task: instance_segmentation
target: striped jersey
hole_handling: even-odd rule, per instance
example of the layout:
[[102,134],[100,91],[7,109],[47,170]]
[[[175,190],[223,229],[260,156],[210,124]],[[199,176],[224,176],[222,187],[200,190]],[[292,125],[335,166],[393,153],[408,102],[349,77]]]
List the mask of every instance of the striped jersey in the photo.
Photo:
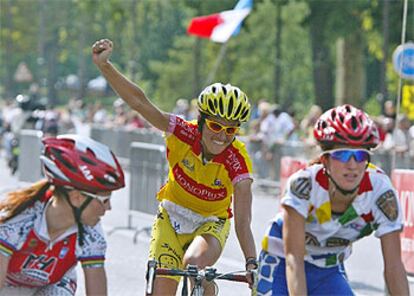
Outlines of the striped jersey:
[[[371,165],[366,171],[361,182],[356,198],[344,213],[333,213],[328,192],[329,180],[322,165],[316,164],[295,173],[289,178],[286,191],[280,203],[294,209],[305,218],[305,247],[306,251],[305,260],[320,267],[330,267],[342,263],[351,253],[351,247],[352,243],[374,232],[376,237],[395,231],[399,231],[403,228],[402,214],[395,190],[392,185],[390,180],[383,171]],[[283,212],[279,212],[271,223],[262,242],[263,250],[280,257],[284,257],[283,242]]]
[[252,165],[244,144],[236,138],[221,154],[216,156],[208,162],[204,163],[202,157],[201,135],[196,122],[188,122],[175,115],[170,115],[170,121],[168,131],[166,136],[167,156],[169,167],[168,181],[159,191],[157,197],[160,201],[166,199],[204,216],[216,216],[220,218],[227,218],[231,217],[231,200],[236,183],[249,178],[252,179]]
[[80,261],[83,267],[92,267],[90,268],[102,267],[104,262],[106,249],[106,243],[100,223],[92,227],[84,225],[85,232],[83,246],[79,246],[77,238],[77,226],[73,226],[55,240],[51,241],[48,234],[46,218],[46,209],[50,201],[51,194],[47,194],[47,196],[11,219],[0,225],[0,253],[5,256],[10,258],[6,279],[6,283],[13,286],[34,287],[41,287],[58,282],[64,276],[66,272],[75,267],[77,262]]

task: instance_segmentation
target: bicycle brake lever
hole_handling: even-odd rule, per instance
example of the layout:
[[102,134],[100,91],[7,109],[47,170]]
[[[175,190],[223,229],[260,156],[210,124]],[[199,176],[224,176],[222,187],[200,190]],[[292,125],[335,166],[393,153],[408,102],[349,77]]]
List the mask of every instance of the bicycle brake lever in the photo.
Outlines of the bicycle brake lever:
[[207,267],[204,269],[205,273],[205,278],[207,281],[211,281],[215,279],[217,274],[216,273],[217,269],[213,267]]
[[147,280],[146,294],[151,295],[153,291],[154,280],[155,276],[155,272],[157,265],[157,261],[153,260],[149,260],[147,266],[146,280]]
[[199,275],[198,274],[199,270],[197,265],[188,265],[187,268],[187,270],[190,275],[195,277]]

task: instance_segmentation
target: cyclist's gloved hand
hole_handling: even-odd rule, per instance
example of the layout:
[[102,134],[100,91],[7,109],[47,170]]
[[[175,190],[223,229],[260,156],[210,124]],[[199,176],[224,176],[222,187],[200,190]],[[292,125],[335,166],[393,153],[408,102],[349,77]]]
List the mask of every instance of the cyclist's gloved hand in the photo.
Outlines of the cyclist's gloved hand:
[[245,267],[247,272],[248,270],[248,275],[247,279],[249,283],[249,287],[252,289],[254,286],[257,276],[258,263],[255,257],[250,257],[246,259],[246,262]]

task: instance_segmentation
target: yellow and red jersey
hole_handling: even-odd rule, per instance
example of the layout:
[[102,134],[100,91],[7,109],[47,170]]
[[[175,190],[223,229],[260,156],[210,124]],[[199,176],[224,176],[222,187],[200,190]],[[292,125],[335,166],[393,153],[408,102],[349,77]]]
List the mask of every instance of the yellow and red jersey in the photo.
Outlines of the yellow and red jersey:
[[236,139],[221,153],[206,163],[203,163],[202,155],[201,136],[196,122],[188,122],[175,115],[171,115],[168,132],[166,137],[167,153],[167,158],[169,166],[168,182],[162,187],[157,196],[158,200],[169,200],[204,216],[216,216],[222,218],[227,218],[231,217],[231,200],[234,190],[234,185],[242,180],[248,179],[252,179],[252,164],[247,152],[245,145],[240,141]]

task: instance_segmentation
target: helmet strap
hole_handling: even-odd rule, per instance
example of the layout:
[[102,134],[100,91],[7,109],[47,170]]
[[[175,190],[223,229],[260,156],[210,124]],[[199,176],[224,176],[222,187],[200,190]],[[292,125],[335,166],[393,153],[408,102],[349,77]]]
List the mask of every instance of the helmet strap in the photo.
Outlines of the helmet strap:
[[337,183],[332,177],[326,169],[325,168],[325,172],[328,177],[332,182],[338,191],[339,191],[344,195],[351,195],[355,193],[358,188],[359,188],[360,184],[359,184],[354,188],[350,190],[346,190],[340,187]]
[[205,125],[205,120],[207,116],[205,114],[201,113],[198,117],[198,130],[200,133],[201,134],[203,129],[204,123]]
[[[198,117],[198,130],[201,135],[202,133],[203,127],[205,123],[205,120],[207,116],[205,114],[201,113]],[[205,165],[208,161],[205,157],[204,148],[202,143],[201,142],[202,152],[201,150],[203,165]],[[202,139],[199,140],[202,141]]]
[[71,202],[68,194],[66,190],[64,190],[64,195],[66,199],[71,207],[74,215],[75,221],[77,223],[78,229],[78,241],[80,246],[83,246],[84,238],[84,228],[82,223],[81,222],[81,215],[83,211],[89,204],[93,199],[93,198],[88,196],[86,200],[82,203],[80,207],[75,207]]

